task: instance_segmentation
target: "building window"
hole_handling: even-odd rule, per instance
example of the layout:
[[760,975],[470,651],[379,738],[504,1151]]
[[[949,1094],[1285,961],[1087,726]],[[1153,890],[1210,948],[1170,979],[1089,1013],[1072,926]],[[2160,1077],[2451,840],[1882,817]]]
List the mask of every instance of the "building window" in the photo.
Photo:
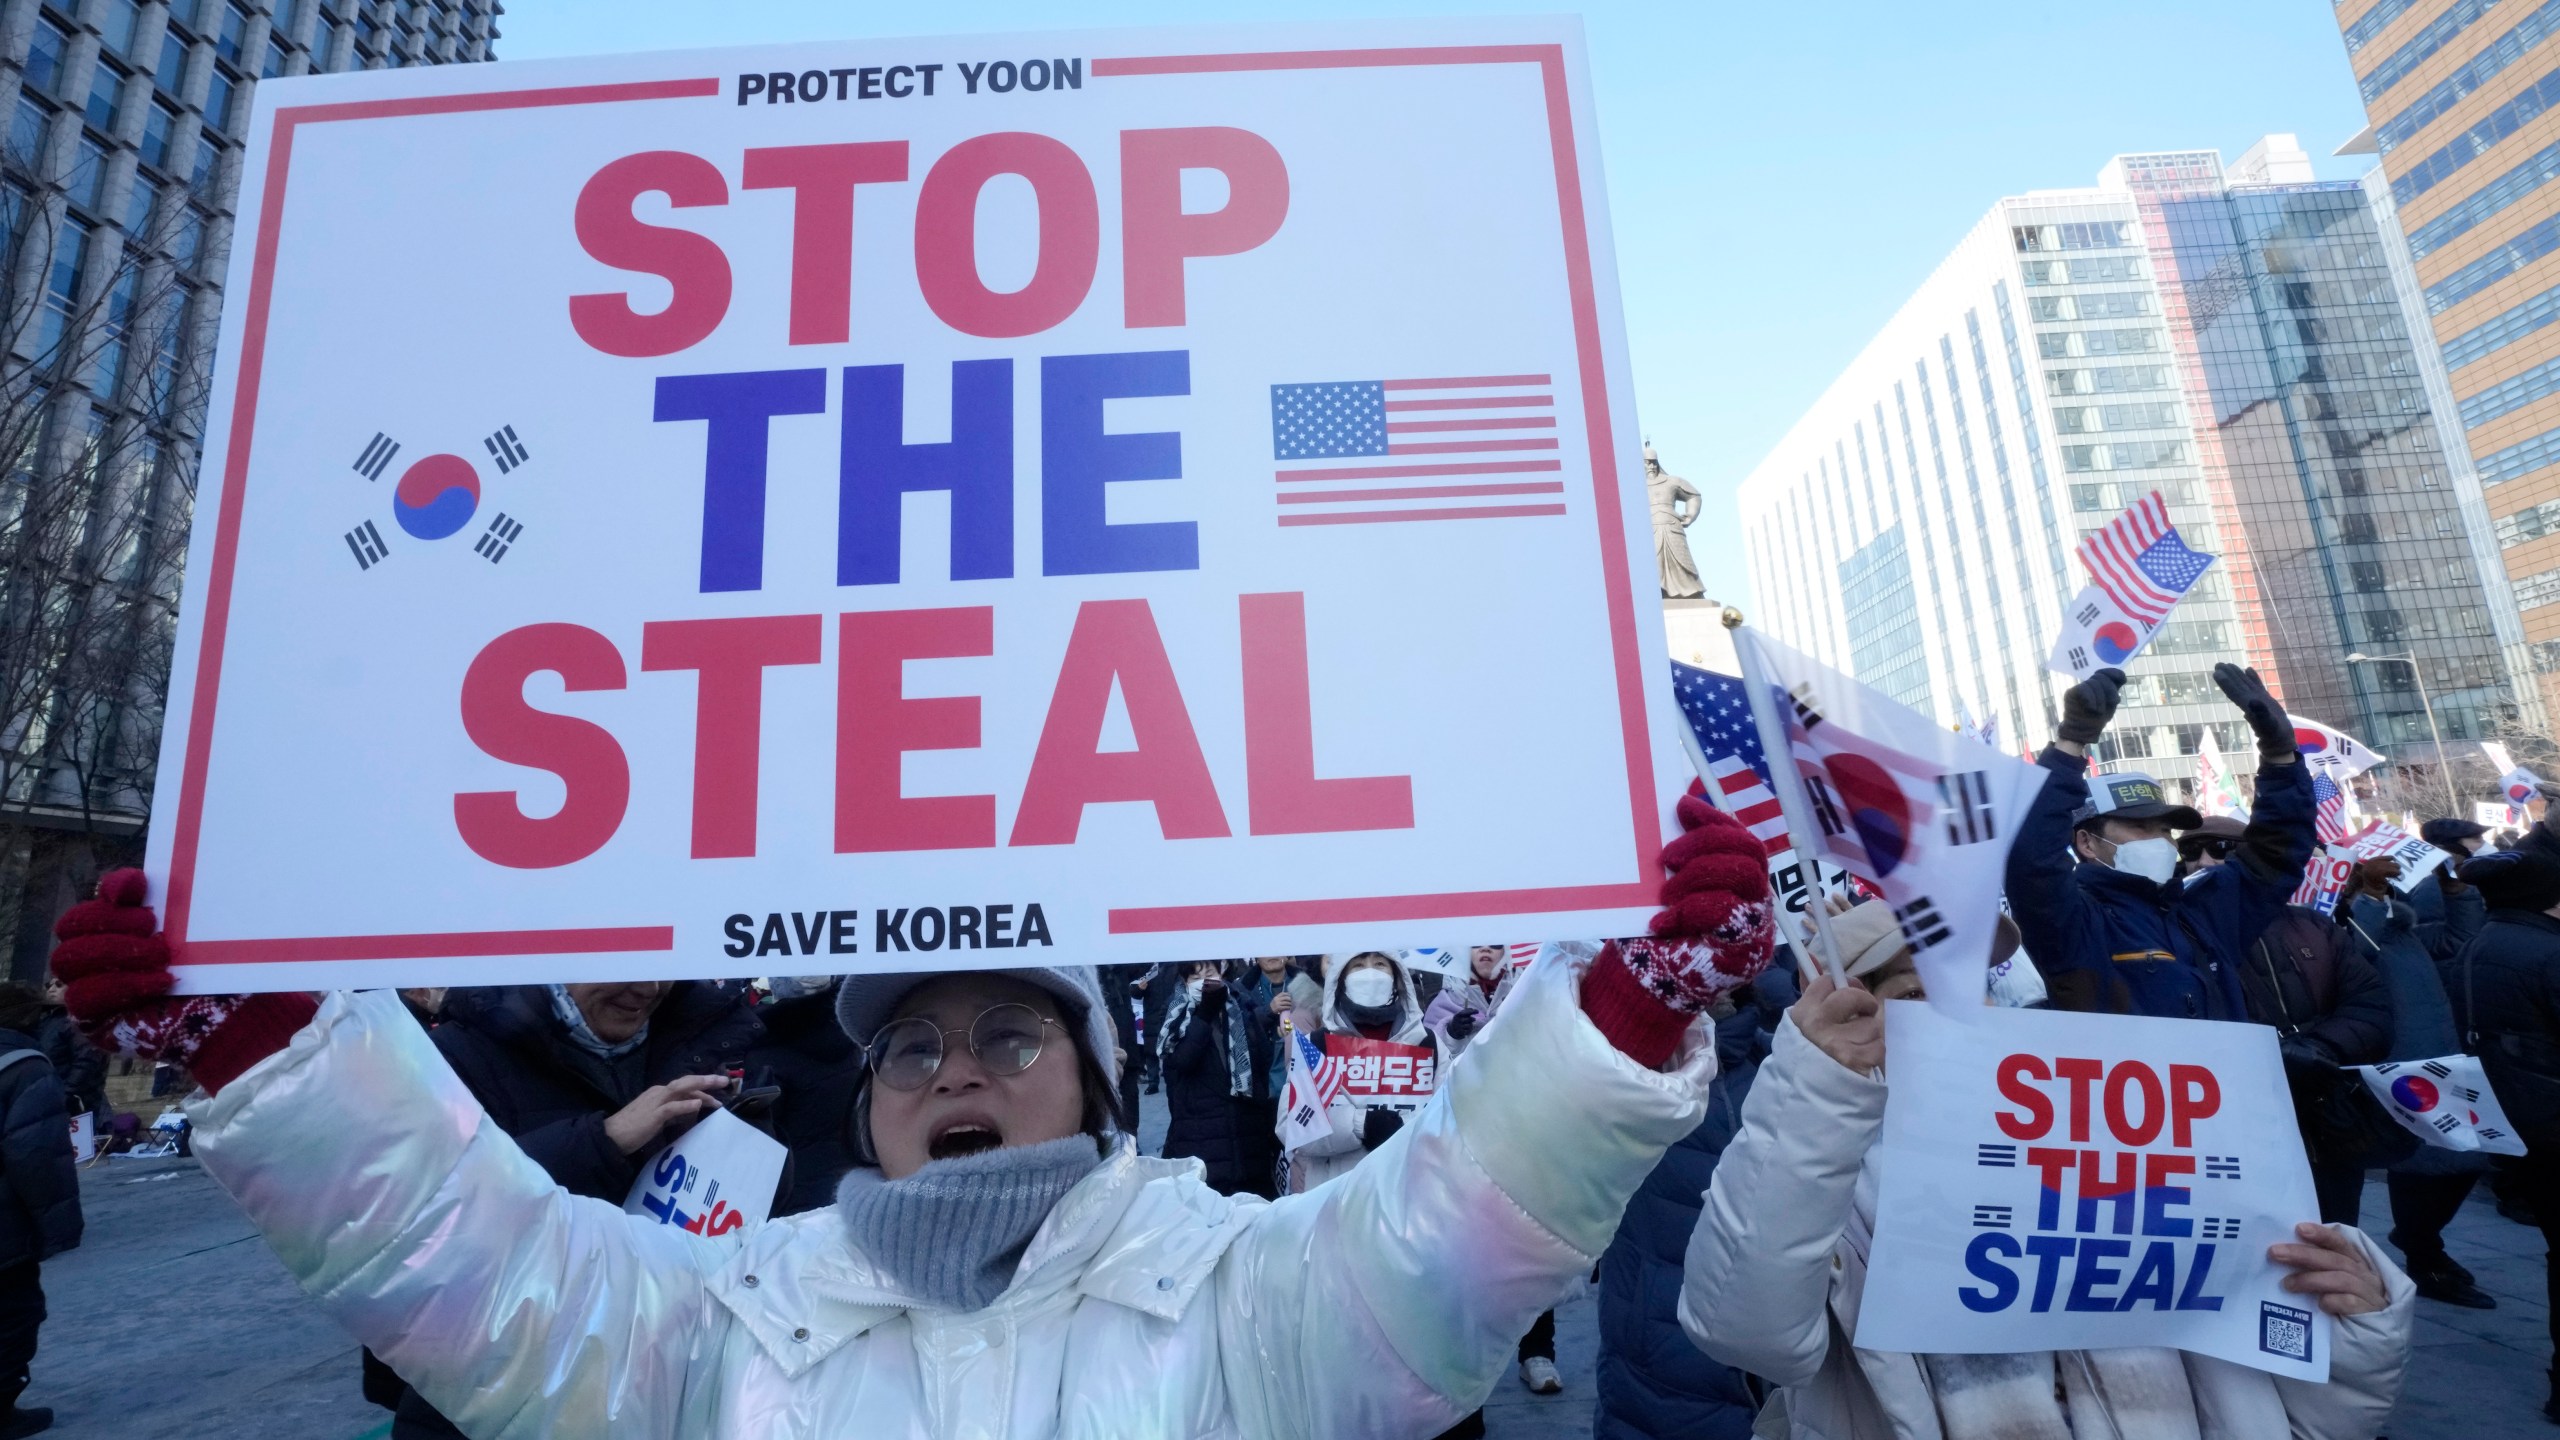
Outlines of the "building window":
[[[2520,609],[2528,609],[2548,604],[2560,599],[2560,569],[2553,569],[2517,579],[2513,586],[2515,601]],[[2477,612],[2467,610],[2464,612],[2466,619]]]
[[141,17],[141,9],[137,0],[109,0],[100,22],[100,33],[105,47],[122,58],[131,59]]
[[261,78],[274,78],[284,74],[288,63],[287,53],[280,44],[271,40],[267,47],[265,59],[261,68]]
[[179,216],[171,243],[171,255],[181,270],[195,274],[205,259],[205,242],[209,219],[204,211],[191,206]]
[[22,92],[12,118],[8,135],[8,161],[30,173],[42,171],[42,161],[50,112],[38,101]]
[[218,131],[227,131],[229,127],[236,83],[228,73],[218,67],[212,73],[203,111],[206,125]]
[[150,219],[154,208],[155,196],[150,177],[136,173],[128,187],[124,229],[130,241],[137,245],[145,243],[150,229]]
[[188,49],[185,40],[174,32],[165,33],[154,77],[156,87],[173,97],[182,94],[185,65]]
[[312,67],[315,71],[326,70],[338,61],[338,39],[343,26],[324,10],[318,19],[311,45]]
[[2128,225],[2125,221],[2079,222],[2036,226],[2013,227],[2013,241],[2018,252],[2043,252],[2103,248],[2123,248],[2132,243],[2127,237]]
[[93,138],[83,134],[78,143],[73,166],[65,184],[66,191],[74,203],[89,211],[99,210],[108,161],[105,149]]
[[117,110],[123,91],[125,77],[120,71],[102,61],[94,66],[92,84],[83,112],[86,123],[100,133],[112,134]]
[[237,65],[240,61],[249,17],[237,3],[225,3],[219,18],[219,26],[216,38],[216,58],[226,64]]
[[91,226],[77,218],[66,218],[60,225],[46,275],[43,309],[38,322],[39,363],[50,367],[76,308],[81,272],[85,266],[91,238]]
[[2560,531],[2560,500],[2547,501],[2510,515],[2498,517],[2494,523],[2498,541],[2502,549],[2507,548]]
[[126,338],[140,276],[137,267],[125,266],[105,298],[96,348],[92,356],[87,385],[93,394],[103,398],[112,398],[115,394],[126,351]]
[[57,95],[64,78],[64,68],[70,37],[60,26],[49,20],[39,20],[34,29],[29,52],[23,67],[24,80],[28,87],[48,95]]
[[272,9],[272,28],[275,33],[288,34],[293,30],[298,14],[300,0],[275,0]]
[[157,169],[164,169],[168,167],[172,133],[178,119],[177,112],[167,101],[155,99],[146,115],[138,152],[143,162]]

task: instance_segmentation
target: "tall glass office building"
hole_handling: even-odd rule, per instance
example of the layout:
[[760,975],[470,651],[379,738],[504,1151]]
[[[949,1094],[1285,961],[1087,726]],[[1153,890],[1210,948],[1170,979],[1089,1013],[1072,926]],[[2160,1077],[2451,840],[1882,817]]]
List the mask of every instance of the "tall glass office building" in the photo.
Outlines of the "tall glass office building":
[[2485,736],[2529,720],[2511,677],[2523,653],[2503,598],[2475,478],[2440,421],[2407,292],[2366,189],[2316,181],[2292,137],[2271,136],[2227,170],[2211,151],[2119,156],[2090,188],[2001,199],[1749,479],[1742,490],[1746,545],[1766,625],[1949,724],[1964,714],[1996,716],[2009,743],[2042,744],[2053,732],[2055,678],[2044,667],[2064,605],[2087,580],[2072,550],[2128,503],[2156,490],[2191,545],[2222,556],[2143,656],[2103,758],[2183,779],[2208,725],[2227,751],[2249,744],[2208,675],[2221,659],[2256,665],[2292,706],[2425,763],[2433,757],[2408,663],[2348,664],[2347,653],[2417,655],[2447,738]]
[[2510,583],[2528,659],[2546,712],[2560,718],[2560,325],[2560,132],[2560,0],[2337,0],[2335,11],[2371,126],[2350,148],[2380,154],[2380,181],[2396,210],[2427,320],[2450,370],[2449,399],[2484,486],[2501,570]]

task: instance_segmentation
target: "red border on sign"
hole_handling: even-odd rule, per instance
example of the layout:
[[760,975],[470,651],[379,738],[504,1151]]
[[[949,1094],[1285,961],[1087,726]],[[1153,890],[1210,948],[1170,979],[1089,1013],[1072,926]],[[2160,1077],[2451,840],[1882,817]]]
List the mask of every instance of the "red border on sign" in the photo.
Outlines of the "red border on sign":
[[702,78],[280,107],[275,113],[243,321],[240,366],[223,464],[224,485],[208,579],[164,908],[165,930],[177,964],[545,953],[587,953],[674,949],[674,927],[616,927],[442,935],[295,938],[187,943],[186,939],[202,820],[202,808],[235,569],[250,450],[255,427],[284,196],[295,133],[301,125],[341,121],[720,95],[720,79]]
[[[1661,842],[1640,658],[1586,218],[1560,45],[1514,45],[1094,59],[1089,73],[1101,77],[1278,70],[1473,64],[1534,64],[1541,70],[1557,186],[1625,757],[1634,878],[1620,883],[1439,894],[1111,909],[1111,933],[1165,933],[1270,925],[1464,917],[1508,912],[1651,905],[1658,894],[1653,868]],[[259,209],[241,352],[190,712],[165,904],[166,931],[182,965],[673,950],[674,927],[654,926],[187,942],[204,793],[293,137],[302,124],[719,95],[722,82],[717,77],[285,107],[278,109]]]
[[1107,926],[1113,934],[1205,931],[1253,926],[1468,917],[1524,910],[1568,910],[1651,905],[1657,900],[1656,857],[1663,843],[1652,769],[1650,730],[1643,696],[1641,650],[1635,619],[1588,233],[1561,45],[1544,44],[1282,52],[1221,55],[1095,58],[1089,68],[1095,77],[1441,65],[1534,64],[1541,72],[1555,170],[1579,380],[1582,393],[1630,803],[1634,878],[1623,883],[1423,895],[1112,909]]

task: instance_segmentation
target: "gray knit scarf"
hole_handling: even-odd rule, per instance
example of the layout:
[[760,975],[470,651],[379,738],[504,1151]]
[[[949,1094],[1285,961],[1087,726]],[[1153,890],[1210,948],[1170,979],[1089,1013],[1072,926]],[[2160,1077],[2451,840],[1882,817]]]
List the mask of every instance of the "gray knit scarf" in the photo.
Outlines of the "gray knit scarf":
[[608,1043],[595,1033],[565,984],[547,984],[555,1015],[565,1027],[569,1039],[580,1048],[605,1059],[618,1058],[645,1045],[649,1035],[646,1021],[634,1036],[621,1043]]
[[1101,1163],[1095,1138],[1080,1134],[1052,1141],[932,1161],[901,1180],[889,1181],[876,1169],[857,1167],[842,1180],[837,1203],[853,1244],[897,1286],[931,1308],[970,1313],[989,1306],[1010,1285],[1027,1247],[1058,1202]]

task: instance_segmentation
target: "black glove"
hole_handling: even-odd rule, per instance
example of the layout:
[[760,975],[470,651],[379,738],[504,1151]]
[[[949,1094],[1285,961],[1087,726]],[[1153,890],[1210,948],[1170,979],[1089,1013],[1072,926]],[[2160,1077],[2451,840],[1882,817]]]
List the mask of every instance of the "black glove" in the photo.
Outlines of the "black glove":
[[2322,1044],[2305,1036],[2290,1035],[2280,1038],[2280,1056],[2290,1083],[2298,1089],[2313,1089],[2335,1081],[2341,1072],[2336,1060]]
[[2215,682],[2229,700],[2240,709],[2257,739],[2261,761],[2269,763],[2287,762],[2298,756],[2298,743],[2293,726],[2282,705],[2272,695],[2253,668],[2247,669],[2225,662],[2216,665],[2211,673]]
[[1460,1009],[1447,1021],[1446,1030],[1451,1039],[1468,1039],[1479,1027],[1481,1020],[1480,1013],[1470,1009]]
[[1402,1128],[1403,1120],[1401,1112],[1377,1106],[1366,1111],[1362,1131],[1363,1149],[1374,1150],[1388,1141]]
[[2058,739],[2085,745],[2098,741],[2118,707],[2121,691],[2128,680],[2124,671],[2105,667],[2066,690],[2063,700],[2063,717],[2056,733]]

